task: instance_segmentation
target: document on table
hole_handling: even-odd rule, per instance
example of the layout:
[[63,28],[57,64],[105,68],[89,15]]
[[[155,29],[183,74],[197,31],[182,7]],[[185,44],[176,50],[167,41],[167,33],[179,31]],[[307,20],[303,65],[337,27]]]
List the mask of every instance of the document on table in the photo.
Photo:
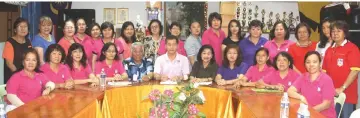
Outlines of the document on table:
[[211,80],[210,82],[197,82],[197,84],[202,85],[211,85],[212,84]]
[[108,82],[108,85],[115,86],[126,86],[131,85],[131,82],[125,81],[120,81],[116,82]]
[[168,80],[169,81],[164,81],[160,82],[160,84],[165,85],[176,85],[178,83],[176,81],[172,81]]

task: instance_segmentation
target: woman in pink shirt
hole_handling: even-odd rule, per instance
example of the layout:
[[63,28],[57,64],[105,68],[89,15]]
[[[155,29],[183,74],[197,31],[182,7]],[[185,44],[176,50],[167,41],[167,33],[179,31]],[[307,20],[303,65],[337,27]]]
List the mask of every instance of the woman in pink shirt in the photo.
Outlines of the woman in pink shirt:
[[74,35],[75,33],[75,24],[73,20],[71,19],[69,19],[65,21],[63,31],[64,34],[63,39],[62,37],[58,43],[64,50],[65,51],[65,55],[67,55],[68,50],[71,45],[71,44],[75,43]]
[[204,45],[208,44],[212,46],[214,48],[215,54],[216,63],[220,66],[222,65],[222,43],[225,38],[225,34],[224,31],[221,30],[222,18],[220,14],[216,12],[214,12],[210,14],[208,19],[208,23],[210,27],[210,28],[203,33],[201,43],[202,41],[202,45]]
[[92,61],[93,51],[94,49],[93,42],[90,36],[85,33],[86,32],[86,28],[87,26],[85,20],[83,18],[79,18],[76,22],[76,25],[77,29],[76,33],[74,37],[75,42],[81,44],[84,48],[85,52],[84,52],[88,58],[86,59],[88,60],[86,60],[89,65],[92,65]]
[[48,80],[47,76],[46,76],[39,70],[40,64],[40,59],[38,53],[33,49],[25,50],[22,61],[23,66],[22,70],[20,67],[19,71],[14,74],[7,83],[6,89],[7,93],[7,99],[10,101],[11,105],[18,107],[33,100],[42,95],[48,95],[55,88],[55,84],[52,82]]
[[99,61],[96,63],[95,72],[98,78],[99,78],[102,70],[104,70],[105,73],[107,78],[106,80],[108,81],[115,80],[123,80],[128,78],[128,76],[125,71],[124,67],[118,55],[117,48],[116,50],[116,45],[113,43],[106,43],[103,47],[101,51],[101,55]]
[[[102,40],[95,40],[94,43],[94,48],[95,46],[94,52],[96,55],[96,57],[93,57],[93,62],[95,62],[95,60],[99,60],[100,59],[101,51],[104,45],[104,44],[109,43],[114,43],[116,46],[116,50],[117,48],[118,55],[121,61],[123,58],[123,56],[122,55],[124,51],[123,46],[120,40],[116,40],[114,37],[115,33],[114,25],[110,22],[105,22],[101,24],[100,30],[103,37],[102,36]],[[92,69],[95,70],[95,68]]]
[[245,75],[245,80],[241,81],[240,80],[237,84],[238,87],[239,85],[246,86],[255,86],[256,82],[259,80],[263,79],[265,75],[272,73],[275,69],[272,66],[271,62],[269,58],[269,53],[268,49],[261,47],[255,52],[255,56],[254,61],[255,65],[251,66],[248,70]]
[[[169,32],[170,30],[171,35],[175,36],[179,39],[178,41],[178,45],[177,52],[182,55],[187,57],[187,56],[184,46],[185,44],[183,38],[182,40],[180,36],[182,28],[180,24],[177,22],[172,22],[169,28]],[[159,57],[160,56],[166,53],[167,52],[166,49],[166,44],[165,40],[161,40],[160,45],[158,52]]]
[[289,30],[287,26],[284,22],[280,21],[277,21],[274,25],[270,32],[269,37],[270,42],[269,40],[267,43],[265,43],[264,47],[268,49],[270,54],[270,60],[274,60],[272,59],[280,52],[285,51],[287,52],[291,44],[294,44],[294,42],[289,40],[290,35]]
[[53,44],[49,46],[45,54],[45,64],[42,65],[40,69],[41,69],[48,78],[51,81],[55,83],[55,87],[57,88],[61,88],[70,89],[74,87],[74,82],[70,74],[69,68],[62,64],[64,61],[66,57],[64,50],[59,44]]
[[[102,40],[100,36],[100,27],[98,23],[94,23],[93,25],[92,23],[88,29],[88,33],[91,37],[91,41],[93,46],[94,47],[92,51],[92,55],[90,57],[86,57],[89,59],[87,60],[91,59],[91,64],[88,64],[92,67],[91,68],[93,72],[95,67],[97,57],[96,52],[98,51],[95,51],[99,48],[94,46],[97,45],[94,43]],[[101,43],[103,42],[98,42]]]
[[292,71],[293,65],[293,58],[286,52],[279,52],[275,57],[273,63],[274,63],[274,67],[276,71],[274,71],[268,74],[262,79],[257,82],[255,86],[258,88],[267,88],[276,89],[282,91],[287,91],[287,90],[294,82],[294,81],[301,75],[293,70]]
[[66,63],[69,69],[70,69],[71,75],[74,80],[74,83],[77,84],[83,84],[90,83],[93,85],[97,84],[99,81],[92,71],[91,68],[91,66],[86,62],[87,58],[83,51],[85,51],[82,45],[78,43],[75,43],[70,46],[68,54],[66,59]]
[[136,37],[133,23],[129,21],[126,21],[122,26],[120,34],[121,36],[117,39],[120,41],[121,41],[124,51],[123,56],[124,58],[122,59],[126,59],[130,57],[131,57],[131,44],[136,41]]
[[330,76],[323,72],[321,72],[321,56],[318,52],[314,51],[309,51],[305,56],[305,64],[307,71],[307,72],[303,74],[300,78],[297,79],[291,87],[287,91],[290,97],[301,100],[303,102],[308,105],[328,118],[334,118],[336,117],[336,113],[334,103],[335,90],[332,79],[331,80]]

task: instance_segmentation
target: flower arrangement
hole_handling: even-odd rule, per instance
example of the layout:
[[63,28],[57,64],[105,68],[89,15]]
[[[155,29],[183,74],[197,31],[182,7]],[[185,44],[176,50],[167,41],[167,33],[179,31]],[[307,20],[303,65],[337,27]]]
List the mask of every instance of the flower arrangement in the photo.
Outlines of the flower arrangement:
[[202,91],[198,89],[198,84],[191,83],[179,88],[177,86],[178,92],[174,92],[173,90],[165,90],[162,94],[159,90],[155,89],[148,95],[148,99],[149,99],[153,102],[154,106],[150,109],[150,113],[149,117],[152,118],[194,118],[198,117],[205,118],[206,116],[205,114],[199,111],[196,106],[198,104],[204,104],[205,100],[205,98]]

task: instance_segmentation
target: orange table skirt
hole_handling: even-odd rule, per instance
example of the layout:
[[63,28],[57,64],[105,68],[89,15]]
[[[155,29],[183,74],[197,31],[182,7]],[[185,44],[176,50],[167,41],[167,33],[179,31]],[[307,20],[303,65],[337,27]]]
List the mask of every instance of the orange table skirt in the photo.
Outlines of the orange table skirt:
[[[135,86],[116,88],[110,90],[106,90],[104,97],[102,108],[103,118],[134,118],[139,116],[142,118],[147,118],[149,115],[149,110],[152,106],[152,104],[148,99],[147,101],[148,95],[152,90],[157,89],[162,92],[165,90],[170,89],[175,90],[177,86],[167,85],[145,85],[143,86]],[[231,91],[228,91],[214,88],[206,87],[199,87],[203,92],[206,99],[205,104],[201,105],[197,105],[200,111],[206,114],[207,118],[234,118],[235,115],[233,109],[232,99],[232,95]]]

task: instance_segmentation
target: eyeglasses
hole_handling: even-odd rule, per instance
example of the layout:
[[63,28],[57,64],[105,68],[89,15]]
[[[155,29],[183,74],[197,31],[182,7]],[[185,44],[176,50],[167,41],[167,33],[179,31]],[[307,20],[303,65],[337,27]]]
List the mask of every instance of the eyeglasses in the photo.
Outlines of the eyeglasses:
[[69,30],[73,30],[75,28],[71,26],[67,26],[69,27],[64,27],[64,29]]
[[19,29],[28,29],[28,26],[18,26]]
[[156,25],[157,26],[151,26],[151,29],[156,29],[160,27]]

